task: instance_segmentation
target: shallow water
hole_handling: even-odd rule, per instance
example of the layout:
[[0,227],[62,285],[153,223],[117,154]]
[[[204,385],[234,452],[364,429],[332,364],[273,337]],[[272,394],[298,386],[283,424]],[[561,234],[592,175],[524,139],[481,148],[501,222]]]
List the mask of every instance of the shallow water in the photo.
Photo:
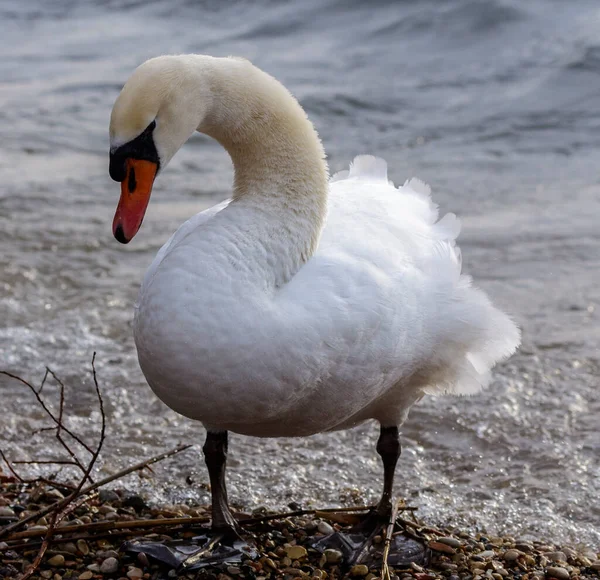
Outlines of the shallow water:
[[[355,154],[367,152],[387,158],[390,176],[397,184],[414,175],[430,183],[442,211],[456,211],[464,223],[460,240],[466,272],[521,324],[524,338],[520,352],[497,370],[489,390],[473,398],[428,398],[415,407],[403,429],[403,450],[396,486],[433,523],[453,522],[494,533],[508,532],[600,547],[600,436],[599,431],[600,309],[600,176],[600,9],[595,1],[510,0],[427,2],[320,2],[200,3],[181,0],[173,2],[54,2],[5,0],[0,5],[0,215],[2,250],[0,257],[1,366],[39,383],[47,363],[67,382],[69,421],[89,438],[97,431],[89,364],[94,349],[110,420],[103,474],[182,442],[202,443],[202,428],[168,410],[151,394],[137,366],[131,334],[132,307],[143,272],[162,243],[184,218],[228,195],[233,171],[226,153],[207,138],[195,135],[158,180],[144,226],[131,246],[123,247],[112,238],[111,222],[119,191],[107,174],[107,127],[112,103],[131,70],[145,59],[163,53],[242,54],[283,81],[301,101],[323,138],[332,171],[344,168]],[[236,505],[335,504],[376,499],[381,471],[374,449],[377,428],[369,423],[350,431],[294,440],[257,440],[233,435],[230,447],[230,496]],[[0,446],[14,458],[52,458],[57,450],[30,432],[46,424],[25,388],[2,378]],[[206,473],[198,446],[157,468],[152,478],[132,476],[127,481],[166,501],[208,501]]]

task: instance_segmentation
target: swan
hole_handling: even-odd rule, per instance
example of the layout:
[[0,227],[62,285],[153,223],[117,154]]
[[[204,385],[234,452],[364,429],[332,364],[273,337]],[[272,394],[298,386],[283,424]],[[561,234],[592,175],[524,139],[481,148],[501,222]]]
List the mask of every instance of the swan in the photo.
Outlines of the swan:
[[385,160],[365,155],[356,157],[348,170],[329,177],[322,143],[302,107],[281,83],[243,58],[189,55],[155,57],[138,66],[117,97],[110,120],[110,176],[121,185],[121,195],[112,225],[116,240],[128,244],[141,226],[155,177],[196,130],[216,139],[231,155],[235,174],[231,198],[185,221],[160,250],[144,276],[134,314],[134,335],[140,366],[153,392],[174,411],[202,423],[208,432],[203,449],[212,489],[212,531],[236,535],[236,523],[227,504],[225,473],[229,431],[257,437],[303,436],[352,427],[371,418],[381,424],[377,450],[383,461],[383,492],[375,513],[379,518],[390,516],[394,472],[400,453],[399,429],[412,406],[427,393],[472,394],[487,384],[492,366],[512,354],[520,342],[519,329],[461,271],[461,254],[455,243],[461,226],[453,213],[439,219],[427,185],[413,178],[397,189],[388,179]]

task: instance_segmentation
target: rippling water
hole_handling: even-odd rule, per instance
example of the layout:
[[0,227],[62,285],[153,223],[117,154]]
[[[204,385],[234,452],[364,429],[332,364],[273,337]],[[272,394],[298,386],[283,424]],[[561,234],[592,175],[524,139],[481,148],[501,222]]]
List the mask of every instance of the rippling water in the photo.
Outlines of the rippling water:
[[[428,398],[414,408],[404,428],[397,487],[433,523],[453,522],[488,531],[600,546],[599,388],[600,352],[600,7],[596,1],[461,0],[405,2],[203,2],[99,2],[2,0],[0,8],[0,214],[2,249],[0,257],[0,366],[39,382],[47,363],[68,383],[68,414],[74,427],[90,436],[97,418],[89,372],[92,351],[98,351],[98,369],[107,402],[110,425],[103,474],[181,442],[202,443],[201,427],[170,412],[151,394],[137,366],[131,334],[132,305],[143,273],[158,248],[184,218],[228,195],[233,171],[226,153],[207,138],[195,136],[159,178],[144,226],[131,246],[121,247],[111,236],[111,222],[119,191],[107,173],[108,117],[118,90],[136,65],[157,54],[189,52],[245,56],[281,80],[301,101],[322,136],[333,172],[345,167],[355,154],[366,152],[386,157],[396,183],[415,175],[429,182],[443,211],[457,211],[465,224],[460,238],[466,272],[521,324],[525,340],[519,353],[497,370],[495,382],[483,394],[470,398]],[[381,471],[374,449],[377,428],[369,423],[351,431],[295,440],[261,440],[232,436],[229,491],[234,504],[282,506],[290,501],[319,505],[377,498]],[[45,424],[29,393],[17,384],[1,378],[0,445],[14,458],[51,458],[56,451],[30,432]],[[207,501],[207,478],[198,447],[157,468],[151,481],[132,476],[126,484],[143,488],[157,499]]]

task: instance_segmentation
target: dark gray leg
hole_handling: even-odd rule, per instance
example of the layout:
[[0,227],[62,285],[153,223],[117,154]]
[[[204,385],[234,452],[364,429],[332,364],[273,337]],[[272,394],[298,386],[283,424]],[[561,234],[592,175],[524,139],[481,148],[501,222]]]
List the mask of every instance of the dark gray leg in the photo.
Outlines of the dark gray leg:
[[376,449],[378,453],[382,458],[384,470],[384,480],[383,493],[380,501],[376,509],[378,515],[389,517],[392,510],[392,503],[393,483],[395,470],[401,451],[401,447],[399,437],[399,431],[397,426],[389,427],[385,427],[381,426],[380,433]]
[[211,486],[212,504],[212,531],[220,533],[233,534],[237,535],[236,531],[237,527],[228,505],[225,477],[227,452],[228,448],[228,435],[227,431],[217,432],[212,432],[208,431],[203,449],[206,464],[208,469]]

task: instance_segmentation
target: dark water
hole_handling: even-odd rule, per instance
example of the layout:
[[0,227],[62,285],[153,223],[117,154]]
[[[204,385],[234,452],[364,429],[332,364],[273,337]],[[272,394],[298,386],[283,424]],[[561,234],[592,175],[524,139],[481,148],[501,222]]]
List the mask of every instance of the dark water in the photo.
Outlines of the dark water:
[[[600,435],[598,429],[600,410],[600,7],[596,1],[449,0],[444,2],[185,2],[61,2],[2,0],[0,4],[0,325],[0,366],[39,382],[46,363],[68,382],[68,420],[89,437],[96,432],[89,364],[94,349],[111,422],[102,474],[181,442],[201,443],[202,428],[168,411],[149,391],[137,366],[131,334],[132,307],[143,272],[162,243],[185,217],[228,195],[232,174],[229,157],[207,138],[196,135],[159,179],[144,226],[132,245],[123,247],[112,238],[110,226],[119,191],[107,174],[108,118],[118,91],[135,66],[158,53],[242,54],[284,82],[302,102],[323,138],[332,171],[343,169],[358,152],[386,157],[396,183],[415,175],[430,183],[442,210],[458,212],[464,223],[461,239],[465,268],[499,305],[512,312],[524,331],[522,351],[496,371],[496,380],[485,393],[469,399],[429,398],[415,408],[403,430],[404,453],[399,466],[397,487],[432,523],[451,522],[496,532],[600,546]],[[231,496],[235,504],[280,506],[291,500],[319,505],[376,498],[379,488],[379,465],[374,449],[376,427],[370,423],[352,431],[296,440],[256,440],[234,436],[231,445]],[[56,458],[56,450],[30,431],[45,424],[29,393],[15,383],[1,379],[0,444],[12,458]],[[207,476],[197,448],[158,468],[152,480],[131,477],[126,484],[153,491],[155,499],[207,501]],[[184,483],[190,473],[197,484]]]

